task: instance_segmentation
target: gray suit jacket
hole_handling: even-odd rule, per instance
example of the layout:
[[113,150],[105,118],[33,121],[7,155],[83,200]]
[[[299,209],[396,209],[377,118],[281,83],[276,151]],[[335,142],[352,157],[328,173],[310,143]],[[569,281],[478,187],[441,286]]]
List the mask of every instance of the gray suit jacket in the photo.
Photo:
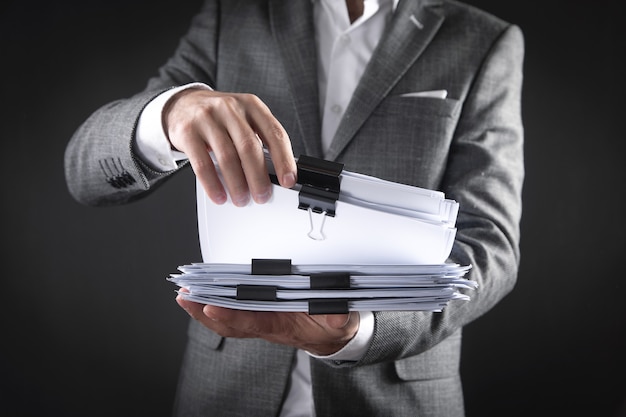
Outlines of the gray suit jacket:
[[[463,416],[463,401],[459,370],[462,327],[488,311],[514,287],[519,260],[519,227],[523,173],[523,153],[520,99],[522,76],[523,42],[520,29],[468,6],[448,0],[401,0],[392,20],[364,74],[334,138],[328,159],[342,161],[347,169],[402,183],[441,190],[460,203],[457,238],[449,261],[473,265],[470,277],[481,285],[469,302],[452,303],[443,313],[405,312],[376,312],[373,342],[359,363],[338,363],[313,360],[311,366],[317,416]],[[295,153],[321,157],[320,124],[311,0],[207,1],[174,55],[139,95],[103,106],[78,129],[66,151],[66,176],[71,193],[81,202],[97,205],[120,204],[146,195],[175,172],[154,172],[133,154],[131,145],[137,118],[148,101],[168,87],[202,80],[219,90],[254,93],[262,99],[284,125],[291,138]],[[256,340],[224,339],[192,322],[175,411],[180,415],[272,416],[278,413],[285,392],[294,355],[293,349]],[[406,93],[447,89],[447,99],[401,96]]]

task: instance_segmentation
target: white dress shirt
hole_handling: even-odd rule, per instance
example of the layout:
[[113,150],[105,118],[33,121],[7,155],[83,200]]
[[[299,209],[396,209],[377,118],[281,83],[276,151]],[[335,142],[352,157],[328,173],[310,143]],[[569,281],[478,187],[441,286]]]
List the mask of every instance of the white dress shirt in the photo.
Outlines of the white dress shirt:
[[314,15],[316,26],[316,38],[318,61],[318,76],[320,103],[322,118],[322,148],[325,153],[330,147],[333,137],[356,88],[396,6],[398,0],[365,0],[363,15],[351,24],[345,1],[341,0],[315,0],[314,5]]
[[[318,62],[318,78],[322,127],[322,145],[324,152],[328,150],[343,114],[399,0],[364,0],[364,14],[351,24],[345,0],[313,0]],[[290,389],[280,414],[281,417],[315,417],[312,392],[309,356],[328,360],[347,361],[356,361],[364,355],[373,334],[374,320],[372,312],[361,312],[359,329],[355,337],[341,350],[332,355],[321,357],[302,351],[298,351],[291,375]],[[187,88],[212,88],[202,83],[193,83],[165,91],[146,106],[139,119],[133,151],[145,162],[157,171],[166,172],[177,168],[177,162],[186,158],[184,154],[172,150],[162,125],[162,110],[168,99],[181,90]]]

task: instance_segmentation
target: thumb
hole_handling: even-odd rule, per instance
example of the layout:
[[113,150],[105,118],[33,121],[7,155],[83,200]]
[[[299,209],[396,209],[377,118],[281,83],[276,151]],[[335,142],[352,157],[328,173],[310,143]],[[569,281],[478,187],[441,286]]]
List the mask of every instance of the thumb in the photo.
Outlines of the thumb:
[[326,315],[326,323],[330,328],[337,329],[345,328],[350,321],[352,313],[348,314],[334,314]]

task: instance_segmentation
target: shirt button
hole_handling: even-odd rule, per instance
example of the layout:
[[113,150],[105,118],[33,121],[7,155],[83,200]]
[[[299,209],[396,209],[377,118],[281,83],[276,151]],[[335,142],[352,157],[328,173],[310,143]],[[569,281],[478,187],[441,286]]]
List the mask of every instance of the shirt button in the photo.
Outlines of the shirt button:
[[345,34],[341,36],[341,41],[345,44],[349,44],[351,40],[351,37],[349,35]]
[[334,104],[336,105],[331,106],[330,110],[334,113],[338,114],[342,112],[342,107],[340,105]]
[[168,165],[168,161],[163,157],[159,157],[158,160],[159,163],[163,166],[164,166]]

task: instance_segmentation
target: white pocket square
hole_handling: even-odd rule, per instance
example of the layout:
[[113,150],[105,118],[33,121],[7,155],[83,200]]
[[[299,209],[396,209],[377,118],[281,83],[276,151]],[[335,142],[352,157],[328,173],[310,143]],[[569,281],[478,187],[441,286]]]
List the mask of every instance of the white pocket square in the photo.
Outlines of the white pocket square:
[[447,90],[431,90],[429,91],[422,91],[418,92],[406,93],[399,95],[402,97],[421,97],[434,98],[443,99],[447,98]]

